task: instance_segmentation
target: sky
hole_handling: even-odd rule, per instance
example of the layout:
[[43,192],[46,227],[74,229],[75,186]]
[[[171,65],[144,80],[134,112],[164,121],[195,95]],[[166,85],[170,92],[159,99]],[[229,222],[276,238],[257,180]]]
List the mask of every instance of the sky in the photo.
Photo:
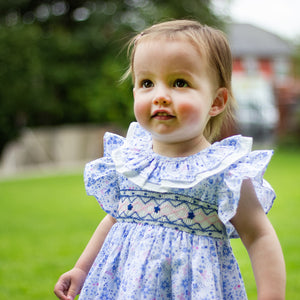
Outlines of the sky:
[[229,15],[234,21],[241,23],[246,23],[258,26],[264,29],[274,33],[284,38],[291,39],[291,40],[300,39],[300,0],[212,0],[218,11],[223,11]]

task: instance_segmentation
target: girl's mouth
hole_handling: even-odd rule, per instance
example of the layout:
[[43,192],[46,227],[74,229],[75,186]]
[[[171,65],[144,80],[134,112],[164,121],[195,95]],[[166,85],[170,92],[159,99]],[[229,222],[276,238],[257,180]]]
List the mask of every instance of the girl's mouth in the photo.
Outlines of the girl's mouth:
[[159,120],[168,120],[174,118],[174,116],[166,112],[160,111],[156,112],[154,112],[154,115],[153,113],[152,118]]

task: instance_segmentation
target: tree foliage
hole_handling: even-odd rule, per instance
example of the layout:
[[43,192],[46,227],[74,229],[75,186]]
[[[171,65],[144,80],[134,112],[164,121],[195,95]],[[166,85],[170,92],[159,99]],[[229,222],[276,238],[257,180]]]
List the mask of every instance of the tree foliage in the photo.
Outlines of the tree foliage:
[[113,122],[121,125],[126,124],[133,119],[131,87],[130,81],[119,85],[118,80],[127,67],[126,51],[119,52],[129,37],[152,23],[171,18],[192,18],[216,27],[221,27],[224,23],[213,13],[209,0],[169,0],[165,1],[155,0],[112,0],[108,1],[92,0],[42,0],[14,0],[0,2],[0,154],[6,142],[16,136],[22,127],[27,126],[57,125],[64,123],[84,123],[89,122],[102,123]]

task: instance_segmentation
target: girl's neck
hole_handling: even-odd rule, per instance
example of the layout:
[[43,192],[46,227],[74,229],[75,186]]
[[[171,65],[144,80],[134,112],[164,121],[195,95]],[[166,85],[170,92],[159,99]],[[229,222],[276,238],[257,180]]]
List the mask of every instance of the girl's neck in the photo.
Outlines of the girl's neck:
[[170,157],[185,157],[190,156],[199,152],[210,146],[210,144],[206,139],[206,138],[202,136],[197,139],[188,140],[183,142],[176,142],[168,143],[156,140],[153,139],[153,151],[158,154],[163,156]]

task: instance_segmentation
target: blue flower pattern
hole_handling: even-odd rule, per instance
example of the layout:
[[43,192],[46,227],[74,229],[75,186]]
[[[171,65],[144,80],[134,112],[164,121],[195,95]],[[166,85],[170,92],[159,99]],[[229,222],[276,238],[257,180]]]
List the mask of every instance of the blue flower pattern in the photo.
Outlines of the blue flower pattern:
[[[183,158],[172,158],[160,156],[152,151],[151,135],[135,123],[130,126],[126,139],[108,132],[104,138],[104,157],[87,164],[84,177],[87,193],[96,197],[102,208],[118,220],[109,233],[91,269],[80,294],[80,300],[99,299],[121,300],[130,299],[138,300],[199,299],[247,299],[243,282],[238,265],[232,251],[229,238],[239,237],[230,222],[237,209],[242,181],[246,178],[251,178],[259,200],[266,213],[271,207],[275,198],[275,194],[271,186],[262,178],[272,155],[272,151],[251,151],[251,139],[240,136],[234,136],[212,145],[208,148],[194,155]],[[225,230],[218,238],[209,236],[206,232],[194,234],[192,228],[199,215],[198,200],[204,208],[201,212],[210,214],[213,207]],[[194,203],[186,204],[184,213],[186,219],[185,225],[175,229],[175,223],[168,226],[158,220],[166,214],[164,220],[170,220],[163,206],[167,194],[176,210],[182,199],[194,199]],[[130,203],[124,207],[122,212],[129,216],[125,221],[120,219],[122,196],[131,192],[143,199],[143,191],[146,198],[142,203],[128,197]],[[156,198],[152,201],[147,200],[152,193]],[[140,220],[134,221],[131,216],[139,216]],[[150,215],[154,222],[148,222]],[[138,203],[143,205],[137,208]]]

